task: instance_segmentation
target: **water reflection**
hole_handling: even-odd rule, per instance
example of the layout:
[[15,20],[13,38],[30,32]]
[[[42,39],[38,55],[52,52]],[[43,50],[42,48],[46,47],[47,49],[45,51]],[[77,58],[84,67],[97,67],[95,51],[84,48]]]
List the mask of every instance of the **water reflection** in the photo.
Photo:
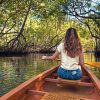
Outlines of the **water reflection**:
[[[25,81],[29,79],[46,70],[52,67],[53,66],[55,66],[59,64],[60,63],[59,61],[41,60],[41,58],[43,54],[30,54],[26,56],[16,57],[1,57],[0,60],[0,95],[2,95],[6,93],[12,89],[13,88]],[[94,56],[94,54],[86,54],[84,55],[85,61],[94,61],[97,59]],[[95,75],[99,76],[97,77],[100,78],[100,69],[95,68],[91,67],[90,67],[93,72],[97,74]]]

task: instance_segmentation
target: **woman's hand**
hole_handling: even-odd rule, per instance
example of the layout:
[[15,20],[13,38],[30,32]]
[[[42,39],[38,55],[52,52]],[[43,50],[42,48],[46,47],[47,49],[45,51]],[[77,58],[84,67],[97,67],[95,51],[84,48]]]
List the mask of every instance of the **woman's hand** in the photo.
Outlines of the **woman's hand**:
[[42,56],[42,59],[45,60],[45,59],[50,60],[55,60],[59,55],[59,53],[57,49],[56,52],[51,56]]
[[42,56],[43,61],[45,59],[47,59],[47,56]]

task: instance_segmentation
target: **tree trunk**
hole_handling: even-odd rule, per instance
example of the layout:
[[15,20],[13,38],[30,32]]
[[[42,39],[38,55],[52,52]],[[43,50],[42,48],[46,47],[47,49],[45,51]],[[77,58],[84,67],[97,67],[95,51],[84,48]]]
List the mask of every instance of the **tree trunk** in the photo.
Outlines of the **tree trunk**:
[[100,40],[98,39],[96,39],[96,43],[95,50],[95,55],[98,59],[100,56]]

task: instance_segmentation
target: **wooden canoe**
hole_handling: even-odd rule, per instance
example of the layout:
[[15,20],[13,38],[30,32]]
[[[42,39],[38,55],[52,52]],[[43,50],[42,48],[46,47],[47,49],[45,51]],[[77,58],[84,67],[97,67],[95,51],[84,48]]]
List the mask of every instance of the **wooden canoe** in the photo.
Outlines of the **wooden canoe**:
[[55,67],[51,68],[53,69],[48,70],[29,80],[23,83],[17,87],[1,97],[0,100],[100,100],[100,82],[97,78],[86,66],[82,66],[83,76],[80,80],[66,80],[58,78],[57,74],[56,73],[59,66]]

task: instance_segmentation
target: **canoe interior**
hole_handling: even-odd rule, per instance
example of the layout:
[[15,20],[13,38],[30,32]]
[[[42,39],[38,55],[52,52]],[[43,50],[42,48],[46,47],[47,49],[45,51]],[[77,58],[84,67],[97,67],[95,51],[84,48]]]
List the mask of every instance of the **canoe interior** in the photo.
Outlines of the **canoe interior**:
[[[83,73],[83,77],[79,80],[75,81],[69,80],[59,79],[56,73],[58,67],[56,67],[51,69],[47,71],[46,71],[43,73],[32,79],[31,79],[24,83],[20,85],[16,88],[3,96],[2,96],[0,100],[100,100],[100,86],[98,87],[99,82],[97,85],[94,85],[97,83],[93,83],[96,81],[94,80],[92,79],[84,68],[82,69]],[[99,80],[95,80],[97,81]]]

